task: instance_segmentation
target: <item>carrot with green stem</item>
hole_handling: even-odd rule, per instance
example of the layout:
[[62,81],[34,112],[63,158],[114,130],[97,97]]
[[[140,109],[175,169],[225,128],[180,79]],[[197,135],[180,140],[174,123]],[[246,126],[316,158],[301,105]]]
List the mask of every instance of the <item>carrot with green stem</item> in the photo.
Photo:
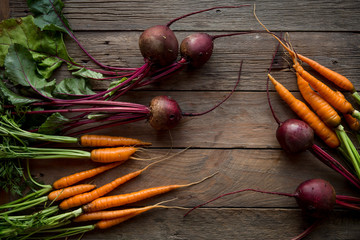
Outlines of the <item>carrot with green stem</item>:
[[86,134],[79,137],[78,138],[74,137],[66,136],[52,135],[37,133],[24,130],[13,119],[6,115],[0,115],[0,136],[12,137],[21,139],[24,138],[34,140],[51,142],[64,143],[77,143],[85,147],[104,147],[127,146],[148,146],[152,143],[142,141],[138,139],[118,136],[95,135],[91,134]]

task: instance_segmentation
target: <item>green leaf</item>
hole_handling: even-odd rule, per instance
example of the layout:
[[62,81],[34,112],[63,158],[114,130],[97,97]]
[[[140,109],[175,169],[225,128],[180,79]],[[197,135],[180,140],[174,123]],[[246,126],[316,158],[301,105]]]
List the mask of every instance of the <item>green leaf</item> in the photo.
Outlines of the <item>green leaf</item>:
[[27,3],[30,10],[33,14],[35,18],[35,24],[43,30],[61,31],[67,33],[67,29],[71,30],[70,29],[67,19],[63,16],[62,11],[65,4],[60,0],[28,0]]
[[57,84],[53,93],[53,94],[57,96],[61,96],[61,98],[63,98],[67,95],[91,95],[95,94],[91,89],[86,80],[82,78],[67,78],[63,80],[58,84]]
[[70,120],[59,113],[55,113],[51,115],[50,115],[43,124],[39,127],[38,132],[38,133],[49,134],[55,134],[59,132],[63,126],[63,124],[70,122]]
[[45,78],[49,78],[54,70],[61,65],[63,59],[67,61],[72,61],[67,52],[65,44],[63,40],[63,35],[61,32],[49,31],[41,31],[40,28],[35,25],[33,16],[30,15],[22,18],[8,19],[0,22],[0,67],[4,66],[4,62],[9,48],[12,44],[19,44],[28,49],[37,63],[38,70]]
[[[78,71],[74,72],[72,72],[72,75],[85,78],[95,79],[99,79],[103,78],[103,74],[96,72],[93,71],[88,69],[82,68],[81,67]],[[75,69],[74,67],[71,69]]]
[[39,101],[40,100],[28,98],[14,93],[14,92],[7,88],[4,82],[0,79],[0,95],[2,99],[7,100],[7,103],[17,106],[20,106],[32,103]]
[[15,86],[18,85],[26,87],[30,87],[43,96],[48,97],[52,97],[51,93],[55,87],[57,81],[53,80],[49,82],[37,72],[36,63],[31,54],[26,48],[18,44],[14,44],[9,48],[8,53],[5,59],[5,67],[6,73],[9,79]]

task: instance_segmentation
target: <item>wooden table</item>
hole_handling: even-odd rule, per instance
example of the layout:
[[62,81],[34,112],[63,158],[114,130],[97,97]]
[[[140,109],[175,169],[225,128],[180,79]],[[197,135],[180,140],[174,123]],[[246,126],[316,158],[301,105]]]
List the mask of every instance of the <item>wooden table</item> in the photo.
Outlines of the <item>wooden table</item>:
[[[118,194],[160,185],[188,183],[218,171],[216,176],[198,185],[178,190],[131,205],[143,206],[174,198],[168,205],[190,208],[224,193],[249,188],[292,193],[302,181],[313,178],[321,178],[332,182],[338,194],[360,195],[339,175],[321,163],[309,152],[289,156],[280,148],[275,136],[277,126],[268,107],[266,95],[266,77],[277,43],[270,35],[257,33],[217,39],[212,59],[200,69],[185,69],[176,75],[158,84],[131,92],[121,100],[147,105],[155,95],[169,95],[178,101],[184,112],[198,112],[208,109],[223,99],[232,89],[237,78],[240,61],[244,61],[240,84],[231,98],[214,111],[203,116],[185,119],[171,133],[154,131],[145,121],[103,130],[99,133],[139,138],[154,143],[144,157],[155,157],[178,152],[190,146],[187,151],[151,168],[140,176],[110,194]],[[186,210],[178,209],[158,209],[145,213],[109,230],[92,232],[85,235],[82,239],[290,239],[303,231],[312,221],[302,215],[294,199],[285,197],[248,192],[222,198],[183,217]],[[65,0],[64,13],[76,35],[88,51],[101,62],[113,66],[141,66],[143,60],[138,49],[138,37],[144,29],[154,25],[167,23],[171,19],[193,11],[220,5],[237,5],[245,3],[252,5],[255,1],[185,1],[164,0],[160,1],[122,1],[118,0],[100,1]],[[261,0],[256,2],[257,15],[270,30],[278,32],[288,32],[293,46],[300,52],[345,75],[360,89],[358,70],[360,63],[360,1],[349,0],[339,1],[277,1]],[[251,6],[238,9],[223,9],[192,16],[175,23],[171,27],[180,41],[191,32],[203,32],[213,34],[262,29],[253,16]],[[338,207],[307,239],[360,239],[359,215]],[[69,161],[65,160],[47,161],[32,161],[32,173],[48,184],[62,176],[97,165],[85,160]],[[281,47],[275,58],[272,75],[300,98],[293,71],[289,67],[285,53]],[[129,161],[123,165],[91,180],[99,186],[117,177],[145,166],[147,162]],[[271,88],[270,97],[277,115],[282,121],[295,116]],[[77,61],[88,66],[94,66],[73,41],[66,37],[69,54]],[[10,17],[20,17],[29,14],[24,0],[14,0],[9,3]],[[69,73],[64,69],[56,73],[59,80]],[[95,89],[103,89],[108,83],[94,83]],[[336,152],[325,147],[334,156],[341,161]],[[316,143],[324,146],[317,138]]]

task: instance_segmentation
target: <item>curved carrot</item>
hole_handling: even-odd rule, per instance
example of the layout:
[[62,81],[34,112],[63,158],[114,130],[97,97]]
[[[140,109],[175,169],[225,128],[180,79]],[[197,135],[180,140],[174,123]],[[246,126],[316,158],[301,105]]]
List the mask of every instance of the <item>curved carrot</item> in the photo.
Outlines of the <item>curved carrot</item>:
[[87,184],[79,184],[81,185],[77,185],[69,187],[62,189],[55,190],[49,193],[48,196],[48,200],[52,201],[54,200],[56,201],[65,199],[82,193],[87,192],[95,188],[96,186],[97,185]]
[[305,100],[312,108],[327,126],[335,128],[336,127],[341,123],[341,118],[337,112],[336,112],[332,106],[314,91],[313,91],[308,82],[303,79],[298,72],[297,74],[296,72],[297,78],[297,83],[300,91],[302,95]]
[[115,136],[95,135],[84,135],[79,138],[79,142],[82,146],[89,147],[104,147],[125,146],[148,146],[152,144],[148,142],[144,142],[140,140],[132,138],[121,137]]
[[302,68],[302,67],[299,63],[295,63],[293,66],[297,73],[299,73],[303,79],[307,81],[324,99],[336,109],[342,113],[345,114],[351,114],[353,113],[355,109],[353,107],[350,102],[349,102],[344,98],[339,97],[337,93],[331,89],[325,84],[320,81],[314,77]]
[[130,193],[111,196],[103,197],[97,199],[83,206],[82,208],[85,213],[97,211],[113,207],[116,207],[135,202],[139,201],[161,194],[168,192],[175,189],[191,186],[199,183],[215,175],[214,174],[199,181],[187,184],[181,185],[172,185],[162,186],[145,189],[135,192]]
[[90,157],[92,161],[105,163],[112,162],[121,161],[125,161],[129,159],[131,155],[133,155],[137,150],[137,148],[133,147],[117,147],[115,148],[107,148],[95,149],[91,151],[91,155]]
[[106,229],[121,223],[127,220],[140,214],[142,212],[137,212],[125,216],[113,219],[106,220],[102,220],[98,222],[95,224],[95,228],[100,229]]
[[61,202],[59,206],[61,210],[66,210],[70,208],[80,206],[84,204],[88,203],[96,199],[105,195],[113,190],[122,184],[136,177],[149,168],[149,167],[163,160],[160,160],[160,161],[154,162],[142,169],[128,174],[118,178],[111,182],[102,186],[102,187],[95,189],[92,191],[77,195],[67,199]]
[[301,101],[297,99],[282,85],[278,82],[268,73],[269,80],[270,79],[280,96],[298,116],[312,127],[314,131],[328,146],[332,148],[336,148],[340,145],[340,141],[334,131],[333,131],[324,123],[321,120],[317,115],[308,108],[306,104]]
[[119,166],[123,162],[117,162],[105,165],[91,169],[73,174],[65,177],[63,177],[53,183],[53,188],[55,189],[59,189],[67,187],[72,185],[85,179],[87,179],[97,175],[103,172]]

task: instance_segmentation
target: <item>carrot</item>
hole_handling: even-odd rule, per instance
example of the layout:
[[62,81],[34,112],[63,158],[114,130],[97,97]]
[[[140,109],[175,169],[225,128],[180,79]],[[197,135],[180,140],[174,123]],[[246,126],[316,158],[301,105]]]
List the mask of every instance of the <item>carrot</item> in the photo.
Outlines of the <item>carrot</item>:
[[215,173],[199,181],[187,184],[181,185],[172,185],[162,186],[145,189],[135,192],[99,198],[83,206],[82,208],[85,213],[97,211],[113,207],[116,207],[131,203],[137,202],[148,198],[174,190],[179,188],[191,186],[200,183],[209,178],[215,175]]
[[87,213],[85,213],[73,219],[73,222],[80,222],[98,220],[102,220],[113,219],[123,217],[127,215],[139,212],[141,213],[155,208],[169,208],[186,209],[181,207],[175,206],[170,206],[160,205],[168,201],[172,201],[172,199],[170,200],[166,200],[150,206],[148,206],[137,208],[132,208],[116,210],[106,211],[99,211]]
[[309,83],[302,78],[299,73],[296,73],[297,77],[297,83],[300,91],[302,95],[306,101],[308,103],[327,126],[335,128],[336,127],[341,123],[341,118],[338,113],[334,110],[332,106],[330,105],[310,87]]
[[129,214],[125,216],[113,219],[106,220],[102,220],[98,222],[95,224],[95,228],[100,229],[106,229],[121,223],[125,221],[142,213],[143,212],[137,212],[135,213]]
[[337,148],[340,144],[339,140],[337,136],[334,131],[333,131],[323,122],[321,120],[317,115],[308,108],[306,104],[301,101],[297,99],[282,85],[278,82],[268,73],[269,80],[270,79],[280,96],[298,116],[302,119],[313,128],[314,132],[331,148]]
[[48,196],[48,200],[52,201],[54,200],[56,201],[65,199],[82,193],[87,192],[95,188],[96,186],[97,185],[87,184],[79,184],[81,185],[77,185],[69,187],[62,189],[55,190],[49,193]]
[[106,184],[99,188],[93,190],[93,191],[77,195],[67,199],[61,202],[59,206],[61,210],[66,210],[70,208],[80,206],[84,204],[88,203],[110,192],[122,184],[136,177],[146,170],[151,166],[159,162],[164,160],[163,158],[162,160],[149,164],[149,165],[142,169],[128,174],[118,178],[107,184]]
[[118,166],[124,162],[116,162],[109,164],[105,165],[91,169],[73,174],[65,177],[63,177],[53,183],[53,188],[56,189],[64,188],[72,185],[85,179],[87,179],[97,175],[105,171],[109,170]]
[[314,77],[302,68],[302,67],[299,63],[295,63],[293,66],[297,73],[299,73],[303,79],[307,81],[324,99],[336,109],[342,113],[345,114],[353,114],[355,110],[351,104],[350,102],[349,102],[344,98],[339,97],[337,93],[331,89],[325,84],[320,81]]
[[105,163],[119,161],[124,161],[129,159],[131,155],[135,153],[138,149],[134,147],[118,147],[114,148],[107,148],[95,149],[91,151],[90,158],[92,161]]
[[144,142],[140,140],[132,138],[121,137],[115,136],[95,135],[83,135],[78,140],[81,145],[87,147],[104,147],[125,146],[148,146],[152,144],[148,142]]
[[356,91],[355,88],[349,79],[342,75],[322,65],[315,61],[300,54],[296,54],[297,57],[302,61],[306,63],[312,68],[327,79],[332,82],[339,87],[352,93]]

